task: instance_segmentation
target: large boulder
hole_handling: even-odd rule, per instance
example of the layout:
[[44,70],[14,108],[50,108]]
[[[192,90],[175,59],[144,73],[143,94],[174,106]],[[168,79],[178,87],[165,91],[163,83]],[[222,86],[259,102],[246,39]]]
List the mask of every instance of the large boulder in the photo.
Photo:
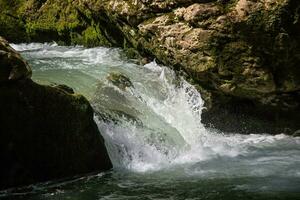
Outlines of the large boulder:
[[0,171],[0,189],[67,177],[92,172],[104,171],[112,168],[104,142],[93,119],[93,110],[86,98],[79,94],[75,94],[65,86],[46,86],[37,84],[30,79],[31,71],[27,63],[22,59],[20,55],[11,48],[4,39],[0,38],[0,45],[0,144],[0,158],[1,162]]

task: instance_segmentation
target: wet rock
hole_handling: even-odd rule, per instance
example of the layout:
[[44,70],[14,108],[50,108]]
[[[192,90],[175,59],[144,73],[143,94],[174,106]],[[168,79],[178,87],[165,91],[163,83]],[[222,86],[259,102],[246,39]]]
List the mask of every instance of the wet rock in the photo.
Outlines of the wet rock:
[[152,60],[152,59],[148,57],[145,57],[139,60],[139,62],[140,65],[145,65],[153,61]]
[[293,135],[295,137],[300,137],[300,130],[298,130],[294,132]]
[[[143,126],[143,125],[142,121],[135,116],[133,116],[123,111],[119,110],[113,110],[105,109],[105,112],[104,110],[98,111],[96,111],[96,115],[98,118],[100,120],[106,123],[122,124],[123,121],[129,122],[138,126]],[[99,110],[99,107],[96,107],[96,109],[98,108]]]
[[[129,122],[135,123],[138,125],[142,123],[139,117],[142,113],[133,106],[131,100],[137,100],[135,97],[123,90],[117,90],[111,85],[107,85],[103,83],[99,82],[94,96],[91,101],[99,119],[105,122],[112,122],[118,124],[124,119]],[[120,74],[121,73],[115,73]]]
[[58,179],[86,173],[103,171],[111,169],[112,165],[110,160],[103,140],[93,119],[93,110],[86,98],[78,94],[74,94],[70,88],[65,86],[50,86],[40,85],[34,82],[30,78],[31,72],[30,68],[20,55],[13,50],[2,38],[0,44],[0,52],[4,55],[0,59],[0,103],[1,107],[0,112],[0,158],[1,162],[0,171],[0,189],[25,185],[54,179]]
[[32,73],[30,66],[29,66],[25,60],[21,58],[21,57],[16,51],[11,48],[6,40],[1,37],[0,38],[0,83],[10,81],[15,81],[26,78],[30,78]]
[[111,72],[107,78],[110,82],[122,90],[125,90],[126,88],[133,87],[133,85],[130,79],[124,75],[120,73],[116,72],[112,72],[112,74]]
[[74,94],[75,93],[73,89],[66,85],[62,84],[52,84],[54,85],[50,85],[56,88],[60,89],[70,94]]

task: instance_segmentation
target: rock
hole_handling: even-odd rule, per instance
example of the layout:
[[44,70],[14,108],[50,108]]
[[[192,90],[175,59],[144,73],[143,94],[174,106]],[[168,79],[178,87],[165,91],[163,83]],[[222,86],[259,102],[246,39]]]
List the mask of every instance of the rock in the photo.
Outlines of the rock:
[[[128,121],[135,123],[140,124],[139,116],[142,114],[132,103],[132,100],[137,100],[136,97],[122,89],[119,90],[113,89],[118,86],[106,84],[99,82],[95,93],[91,101],[98,117],[103,121],[108,122],[112,122],[117,123],[123,118],[128,119]],[[120,73],[115,72],[119,75]]]
[[300,130],[298,130],[294,132],[293,135],[295,137],[300,137]]
[[140,65],[145,65],[151,62],[152,62],[151,58],[147,57],[145,57],[139,60],[139,62]]
[[[93,172],[97,172],[111,169],[112,165],[105,147],[104,141],[93,119],[93,110],[86,98],[81,95],[72,93],[71,88],[40,85],[34,82],[29,78],[31,73],[30,68],[17,52],[13,50],[1,39],[0,48],[5,56],[0,59],[1,67],[0,75],[1,79],[0,86],[0,158],[1,162],[0,171],[0,189],[25,185],[54,179],[58,179]],[[14,79],[9,79],[11,73],[14,73]]]
[[114,85],[121,89],[121,90],[125,90],[126,88],[133,87],[133,85],[130,79],[124,75],[120,73],[116,72],[112,72],[112,74],[111,72],[107,78],[109,81],[113,83],[113,85]]
[[21,58],[21,56],[14,50],[9,46],[8,42],[1,37],[0,38],[0,83],[10,81],[22,79],[26,78],[30,78],[32,73],[31,69],[25,60]]
[[50,85],[56,88],[60,89],[70,94],[74,94],[75,93],[73,89],[66,85],[62,84],[52,84],[54,85]]
[[[106,123],[108,123],[121,124],[124,120],[131,123],[141,127],[143,124],[141,120],[135,116],[133,116],[123,111],[117,110],[112,110],[106,109],[104,112],[102,109],[100,113],[100,111],[96,111],[96,117],[100,120]],[[99,106],[95,108],[99,110]]]

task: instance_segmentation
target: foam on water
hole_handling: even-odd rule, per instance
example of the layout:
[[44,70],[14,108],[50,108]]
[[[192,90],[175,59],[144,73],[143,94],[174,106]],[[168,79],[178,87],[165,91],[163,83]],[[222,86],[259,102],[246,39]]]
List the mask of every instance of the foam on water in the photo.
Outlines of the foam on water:
[[[105,139],[115,169],[146,173],[156,171],[175,171],[176,175],[207,177],[265,177],[269,176],[300,177],[300,139],[287,136],[283,134],[274,136],[268,135],[251,135],[229,134],[225,135],[205,128],[201,122],[201,114],[203,107],[203,102],[200,95],[195,88],[182,78],[175,75],[169,68],[159,65],[154,61],[144,66],[138,65],[124,58],[121,50],[101,47],[88,49],[81,47],[61,47],[54,44],[24,44],[12,46],[22,53],[31,64],[36,75],[35,79],[52,80],[67,84],[90,97],[96,111],[107,112],[109,116],[119,116],[115,120],[104,120],[98,116],[95,117],[99,128]],[[109,73],[118,71],[130,78],[134,86],[123,90],[119,89],[106,79]],[[50,71],[58,71],[52,75]],[[115,115],[120,112],[125,114]],[[57,74],[64,74],[62,77]]]

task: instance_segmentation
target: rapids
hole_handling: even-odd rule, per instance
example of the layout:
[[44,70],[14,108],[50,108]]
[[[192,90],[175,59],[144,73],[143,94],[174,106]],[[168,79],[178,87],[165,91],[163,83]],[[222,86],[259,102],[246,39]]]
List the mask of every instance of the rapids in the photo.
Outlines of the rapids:
[[[95,120],[105,140],[114,168],[111,172],[66,181],[38,184],[26,189],[19,189],[1,192],[0,197],[28,199],[180,199],[300,199],[300,138],[295,138],[282,134],[273,136],[268,134],[258,135],[224,134],[212,129],[206,129],[201,122],[201,113],[204,108],[202,99],[196,89],[181,77],[177,77],[173,71],[166,67],[158,65],[155,61],[145,65],[138,65],[135,60],[127,59],[121,49],[100,47],[87,49],[79,46],[73,47],[66,47],[55,44],[32,44],[11,45],[26,58],[33,68],[33,79],[40,83],[54,83],[65,84],[73,88],[77,92],[84,94],[91,102],[96,112]],[[130,79],[132,86],[121,89],[114,85],[107,77],[112,73],[118,72],[124,75]]]

